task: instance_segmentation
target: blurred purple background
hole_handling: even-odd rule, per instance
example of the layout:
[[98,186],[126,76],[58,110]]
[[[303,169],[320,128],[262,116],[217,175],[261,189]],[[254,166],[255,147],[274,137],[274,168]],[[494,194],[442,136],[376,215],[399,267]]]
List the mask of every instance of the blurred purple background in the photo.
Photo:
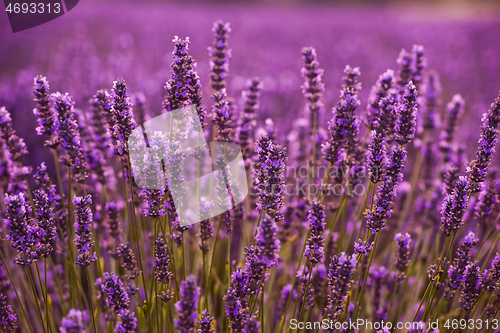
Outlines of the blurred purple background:
[[362,85],[360,114],[364,114],[368,93],[379,75],[389,68],[397,69],[396,59],[401,48],[411,49],[413,43],[425,46],[429,69],[435,69],[440,75],[442,87],[441,112],[454,93],[461,93],[466,101],[466,109],[459,138],[469,146],[470,153],[476,148],[481,116],[488,108],[500,89],[500,6],[494,3],[478,4],[465,3],[458,5],[454,3],[412,5],[378,4],[278,3],[247,3],[241,4],[220,2],[192,3],[81,1],[74,10],[53,21],[32,29],[13,34],[9,26],[6,13],[0,14],[0,105],[5,105],[13,115],[15,127],[27,142],[30,154],[27,164],[33,165],[49,152],[35,133],[36,120],[33,115],[32,78],[39,73],[48,77],[52,91],[68,92],[75,97],[77,108],[86,111],[89,107],[87,102],[97,89],[111,88],[112,79],[124,77],[132,93],[144,92],[151,115],[160,113],[164,93],[163,86],[169,75],[174,35],[191,38],[190,51],[198,63],[198,71],[205,89],[205,104],[210,112],[212,103],[208,86],[209,59],[207,49],[212,43],[212,23],[218,19],[232,23],[229,45],[232,50],[228,94],[238,100],[247,78],[258,75],[264,81],[260,121],[271,116],[283,132],[288,130],[292,120],[304,111],[305,102],[300,90],[302,58],[300,50],[304,46],[313,46],[317,49],[320,66],[325,69],[325,109],[322,116],[323,127],[331,117],[331,109],[338,99],[342,70],[347,64],[360,67]]

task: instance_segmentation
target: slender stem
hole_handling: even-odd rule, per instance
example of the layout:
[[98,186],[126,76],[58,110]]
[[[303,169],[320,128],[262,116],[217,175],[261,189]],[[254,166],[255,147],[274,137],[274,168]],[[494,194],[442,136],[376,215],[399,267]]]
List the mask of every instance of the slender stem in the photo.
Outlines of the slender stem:
[[96,325],[94,311],[93,302],[92,291],[90,281],[90,276],[88,268],[88,266],[85,267],[86,273],[87,285],[89,296],[89,301],[92,323],[94,330],[95,333],[99,332],[98,331]]
[[46,330],[46,328],[43,324],[43,319],[39,302],[37,295],[36,290],[34,283],[32,274],[31,270],[28,265],[26,268],[28,275],[27,273],[28,276],[35,302],[37,311],[41,326],[42,326],[44,332],[48,332]]
[[215,236],[214,247],[212,252],[212,256],[210,260],[210,264],[207,273],[205,281],[205,290],[204,307],[208,309],[208,288],[210,281],[211,276],[211,272],[214,260],[217,242],[219,237],[219,232],[222,221],[222,215],[220,215],[219,218],[217,229]]
[[312,273],[314,266],[315,265],[311,265],[311,266],[307,282],[303,300],[299,316],[299,322],[301,322],[304,309],[305,309],[305,305],[309,289]]

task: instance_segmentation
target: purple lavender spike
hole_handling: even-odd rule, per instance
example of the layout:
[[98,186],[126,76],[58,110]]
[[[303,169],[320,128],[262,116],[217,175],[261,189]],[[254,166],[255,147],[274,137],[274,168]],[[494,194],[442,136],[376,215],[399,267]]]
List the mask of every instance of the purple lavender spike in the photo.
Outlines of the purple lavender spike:
[[352,278],[357,261],[356,260],[355,255],[349,256],[343,252],[331,259],[328,275],[330,293],[327,297],[328,301],[327,307],[325,309],[329,320],[335,320],[344,310],[344,302],[347,298]]
[[368,148],[367,165],[371,182],[376,183],[380,182],[383,178],[384,174],[386,154],[386,139],[383,133],[372,131],[372,139],[371,143]]
[[313,265],[324,262],[324,238],[323,233],[325,225],[325,219],[326,215],[324,211],[324,206],[317,202],[313,202],[311,205],[311,209],[308,215],[309,229],[310,233],[307,242],[304,253],[303,255],[308,258]]
[[457,182],[455,182],[455,188],[451,194],[447,194],[443,202],[441,210],[441,221],[444,234],[448,236],[454,231],[458,230],[463,223],[462,219],[465,212],[466,207],[468,198],[470,192],[467,178],[461,176]]
[[135,256],[133,252],[129,242],[125,243],[127,244],[121,244],[117,247],[117,251],[122,263],[122,267],[126,270],[130,272],[130,275],[125,276],[129,279],[135,279],[140,273],[137,269],[137,263],[135,259]]
[[396,142],[402,145],[409,143],[414,138],[416,126],[416,121],[417,105],[416,101],[417,97],[417,90],[415,86],[411,80],[405,87],[401,102],[396,106],[396,111],[398,115],[395,128],[396,136]]
[[127,90],[127,86],[124,79],[118,79],[113,82],[111,111],[113,115],[114,121],[113,132],[116,139],[117,155],[127,155],[128,153],[127,141],[133,130],[137,125],[133,117],[132,104]]
[[224,297],[225,305],[225,313],[230,322],[228,327],[231,328],[236,332],[241,332],[244,326],[244,315],[242,311],[242,304],[239,298],[238,298],[234,289],[230,287]]
[[137,332],[138,327],[137,318],[135,317],[135,313],[131,312],[128,310],[122,310],[117,316],[121,319],[120,320],[116,325],[115,332],[120,333],[133,333]]
[[96,284],[100,285],[102,290],[106,295],[106,305],[115,312],[119,313],[127,309],[130,304],[130,300],[128,295],[123,285],[123,281],[113,273],[104,272],[104,279],[101,281],[100,277],[96,282]]
[[91,248],[94,244],[92,237],[92,231],[93,215],[90,209],[90,205],[92,204],[91,194],[84,197],[74,197],[73,202],[75,205],[75,213],[76,219],[74,226],[76,237],[74,241],[78,250],[79,254],[75,262],[77,265],[88,266],[93,262],[97,260],[96,254],[91,252]]
[[17,135],[15,130],[13,129],[11,116],[5,107],[0,107],[0,136],[4,141],[13,161],[16,162],[20,162],[28,153],[24,140]]
[[386,109],[382,107],[381,101],[391,95],[395,85],[394,74],[394,70],[388,70],[381,75],[380,75],[376,83],[372,88],[367,106],[367,118],[368,128],[371,130],[376,130],[379,132],[386,133],[390,128],[383,126],[386,125],[384,119],[386,119]]
[[455,258],[453,262],[450,266],[448,270],[448,278],[446,282],[446,287],[444,293],[445,299],[451,299],[454,295],[456,290],[461,287],[465,278],[464,275],[465,269],[469,262],[472,258],[471,253],[472,247],[476,244],[475,233],[469,232],[459,247]]
[[208,48],[210,58],[211,84],[212,88],[216,91],[220,91],[226,88],[226,81],[229,64],[228,65],[228,60],[231,56],[231,50],[227,48],[227,40],[228,34],[231,30],[229,23],[225,23],[219,20],[213,24],[214,40],[213,47]]
[[13,312],[12,308],[7,302],[7,297],[2,293],[0,293],[0,329],[6,332],[13,332],[17,327],[16,325],[17,321],[17,317],[15,313]]
[[155,259],[153,265],[155,268],[155,278],[161,283],[167,285],[173,277],[173,274],[169,270],[170,262],[170,258],[168,254],[168,249],[167,245],[161,237],[158,237],[155,242]]
[[202,317],[198,324],[200,327],[197,332],[198,333],[214,333],[215,331],[216,330],[211,328],[214,317],[211,317],[208,311],[209,310],[204,309],[202,312]]
[[179,301],[175,303],[175,308],[178,314],[178,317],[175,321],[175,327],[179,333],[190,333],[194,332],[195,326],[197,324],[197,320],[198,316],[196,311],[198,307],[198,297],[200,292],[200,288],[196,286],[194,275],[190,275],[187,279],[181,282],[180,290],[180,294]]
[[481,276],[480,272],[480,268],[476,263],[467,265],[464,272],[464,276],[463,287],[461,293],[461,297],[459,301],[461,305],[464,310],[469,310],[473,306],[479,295],[479,291],[482,284]]
[[463,113],[464,109],[465,102],[460,94],[456,94],[448,104],[446,110],[448,115],[446,124],[442,131],[440,135],[440,149],[445,155],[449,153],[451,149],[458,123]]
[[50,94],[49,90],[50,88],[49,83],[46,77],[39,75],[34,78],[34,101],[38,103],[33,110],[34,115],[37,116],[38,127],[36,129],[38,135],[45,135],[49,137],[44,144],[54,149],[59,145],[57,138],[53,138],[55,117],[55,116],[50,106]]
[[491,266],[488,272],[487,277],[484,281],[484,285],[486,289],[490,294],[499,289],[500,275],[500,254],[498,253],[497,252],[491,263]]

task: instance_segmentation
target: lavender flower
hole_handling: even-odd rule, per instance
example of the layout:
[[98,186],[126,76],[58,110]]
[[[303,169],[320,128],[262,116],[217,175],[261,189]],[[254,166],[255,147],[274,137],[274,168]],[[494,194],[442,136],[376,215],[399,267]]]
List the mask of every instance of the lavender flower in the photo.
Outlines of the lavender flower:
[[478,192],[481,188],[491,161],[492,155],[495,151],[495,147],[498,140],[498,125],[500,122],[500,97],[499,95],[491,105],[489,112],[484,114],[482,120],[481,136],[479,140],[480,145],[476,154],[476,159],[471,162],[467,169],[469,176],[469,185],[472,192]]
[[251,154],[253,150],[254,129],[256,125],[255,115],[258,111],[260,107],[259,101],[260,95],[260,91],[263,87],[259,78],[255,77],[247,82],[246,88],[242,93],[242,97],[244,100],[243,113],[241,116],[237,134],[238,142],[241,148],[243,158],[247,169],[249,168],[251,161]]
[[402,145],[411,142],[415,134],[417,106],[416,102],[417,96],[417,90],[415,86],[411,80],[405,87],[404,92],[402,96],[402,101],[397,105],[396,110],[398,116],[395,129],[396,135],[396,142]]
[[100,277],[96,283],[96,284],[100,284],[102,290],[106,295],[106,305],[118,314],[124,311],[128,308],[130,304],[130,300],[128,295],[123,285],[123,281],[113,273],[104,272],[104,280],[100,282]]
[[15,130],[13,129],[11,116],[5,107],[0,107],[0,136],[4,141],[11,156],[13,162],[20,162],[28,153],[24,140],[17,135]]
[[393,201],[396,195],[396,189],[402,178],[402,171],[406,157],[406,151],[402,148],[397,148],[391,152],[390,162],[387,168],[387,173],[382,184],[378,189],[374,199],[374,207],[365,214],[367,223],[367,227],[373,234],[385,227],[385,223],[390,216],[391,218]]
[[247,316],[249,317],[245,320],[244,327],[242,331],[242,333],[258,333],[261,331],[260,328],[260,323],[256,315],[252,315],[254,316]]
[[[308,280],[309,272],[309,268],[308,267],[304,268],[300,268],[297,272],[296,276],[300,285],[300,290],[298,307],[299,309],[303,307],[306,310],[310,309],[314,304],[314,288],[311,286],[307,289]],[[307,295],[306,294],[306,288],[307,290]],[[297,314],[300,315],[300,313]]]
[[195,325],[196,325],[198,316],[196,311],[198,307],[198,297],[200,292],[200,288],[196,286],[194,275],[190,275],[187,279],[181,282],[180,291],[180,297],[179,301],[175,303],[175,308],[178,313],[178,319],[175,319],[175,328],[179,330],[179,333],[195,333]]
[[380,307],[382,293],[382,289],[383,283],[387,275],[388,271],[386,267],[382,266],[377,268],[371,267],[369,272],[370,276],[370,280],[368,282],[373,291],[373,295],[371,301],[372,307],[375,311],[374,312],[374,322],[380,322],[385,319],[384,316],[384,311],[382,307]]
[[497,252],[491,263],[491,267],[484,282],[484,285],[486,289],[489,293],[493,293],[494,291],[499,289],[498,284],[500,280],[500,256]]
[[133,130],[137,125],[134,119],[129,96],[127,90],[127,86],[124,79],[118,79],[113,82],[111,111],[115,122],[113,128],[114,135],[117,139],[116,144],[118,155],[128,155],[128,148],[127,141]]
[[86,168],[86,163],[81,146],[80,135],[75,117],[74,103],[68,93],[63,95],[59,91],[51,95],[51,99],[54,108],[54,112],[57,117],[55,120],[55,131],[66,154],[62,158],[62,162],[71,169],[76,181],[82,184],[86,182],[88,175]]
[[464,106],[465,102],[460,94],[456,94],[448,104],[446,110],[448,117],[446,124],[442,131],[440,135],[440,149],[445,155],[448,154],[451,149],[458,122],[462,115],[464,110]]
[[461,286],[465,279],[464,275],[465,269],[471,259],[472,259],[471,252],[473,245],[475,245],[477,241],[473,232],[469,232],[459,247],[455,258],[453,262],[450,266],[448,270],[448,279],[446,282],[446,288],[444,294],[447,299],[449,299],[453,297],[457,289]]
[[216,330],[211,328],[212,324],[212,322],[214,318],[209,316],[211,315],[209,313],[205,308],[202,312],[202,317],[198,324],[200,327],[197,332],[198,333],[214,333]]
[[242,305],[240,299],[236,295],[235,289],[229,287],[228,291],[224,297],[225,305],[225,313],[230,322],[229,323],[229,328],[231,328],[236,332],[241,332],[244,326],[244,316],[242,312]]
[[256,238],[256,247],[260,249],[259,253],[260,255],[260,260],[265,264],[268,269],[278,264],[279,253],[280,247],[280,242],[277,237],[278,228],[275,219],[271,218],[266,213],[262,218],[259,226],[257,230]]
[[283,205],[284,185],[282,178],[284,174],[287,149],[273,143],[267,136],[263,135],[259,139],[255,150],[258,154],[258,160],[254,169],[255,183],[255,188],[259,191],[260,201],[257,205],[258,209],[267,212],[275,218],[281,219],[280,210]]
[[39,75],[34,78],[34,90],[33,92],[35,96],[34,100],[37,104],[33,111],[34,115],[38,117],[37,121],[39,126],[36,129],[38,135],[46,135],[50,137],[44,144],[52,148],[56,148],[59,144],[56,138],[53,138],[54,128],[55,116],[51,109],[50,104],[50,94],[49,90],[50,88],[49,83],[46,77]]
[[122,262],[122,267],[126,270],[132,273],[129,274],[131,275],[125,275],[130,279],[135,279],[140,273],[137,269],[137,263],[133,252],[129,242],[125,243],[127,244],[121,244],[117,247],[117,251],[120,258]]
[[[111,112],[110,96],[106,91],[100,90],[92,97],[91,102],[92,107],[91,124],[93,131],[93,140],[96,144],[97,148],[106,156],[110,146],[115,142],[112,142],[112,134],[110,130],[108,130],[114,126],[114,119]],[[109,123],[110,120],[112,124]]]
[[38,226],[34,224],[31,217],[32,209],[30,205],[26,202],[24,194],[21,193],[17,195],[5,195],[5,203],[7,206],[4,222],[4,226],[8,229],[7,239],[11,241],[11,245],[17,252],[17,256],[14,260],[16,264],[28,267],[32,263],[38,258],[38,253],[36,248],[33,247],[39,243],[39,230]]
[[17,321],[17,317],[15,313],[13,312],[12,307],[8,304],[7,299],[7,297],[2,293],[0,293],[0,329],[1,329],[6,332],[13,332],[17,327],[16,325]]
[[160,237],[155,240],[155,259],[153,265],[155,268],[155,278],[161,283],[167,285],[173,277],[173,274],[169,270],[170,262],[170,258],[168,254],[168,248],[166,244],[163,239]]
[[246,247],[245,250],[246,260],[243,272],[242,273],[242,281],[240,282],[245,284],[244,288],[244,292],[250,294],[256,294],[260,289],[263,283],[263,280],[267,279],[266,271],[267,269],[267,265],[262,259],[262,247],[252,246],[250,248]]
[[411,80],[413,76],[412,68],[412,58],[410,53],[404,49],[402,49],[399,55],[397,60],[397,64],[399,65],[397,81],[397,91],[398,101],[401,101],[402,97],[405,87]]
[[38,220],[39,234],[39,242],[38,247],[39,255],[46,258],[53,252],[53,244],[56,238],[56,228],[54,225],[54,216],[52,204],[55,193],[47,193],[42,189],[35,190],[33,199],[35,206],[35,215]]
[[[200,241],[198,245],[204,254],[208,251],[208,247],[206,243],[207,240],[212,237],[213,233],[213,225],[209,219],[205,219],[200,222],[200,230],[198,236],[200,237]],[[212,201],[208,201],[204,196],[200,200],[200,210],[201,216],[206,216],[206,215],[212,207],[213,205]]]
[[129,311],[130,310],[122,310],[118,315],[121,321],[117,323],[115,330],[115,332],[120,333],[132,333],[137,332],[138,325],[137,322],[137,318],[136,318],[134,313]]
[[314,123],[317,119],[319,112],[323,106],[323,104],[320,100],[324,89],[324,83],[322,82],[322,78],[324,71],[323,69],[319,68],[319,63],[317,60],[316,50],[312,47],[304,47],[302,51],[304,66],[301,70],[302,77],[304,78],[304,82],[302,86],[302,92],[308,101],[307,108],[311,113],[311,123]]
[[115,202],[109,202],[105,204],[106,221],[109,235],[114,238],[118,239],[121,232],[120,223],[118,220],[118,212],[117,207]]
[[464,310],[469,310],[474,304],[479,295],[479,290],[482,284],[480,272],[480,267],[476,264],[467,265],[464,272],[464,277],[463,288],[461,292],[461,297],[459,301],[461,305]]
[[324,222],[326,215],[324,211],[324,206],[317,202],[313,202],[311,205],[311,209],[308,214],[309,230],[310,232],[307,241],[304,253],[304,256],[308,258],[313,265],[320,263],[324,261],[324,238],[323,233],[325,225],[325,222]]
[[358,82],[358,77],[360,74],[359,68],[353,68],[346,66],[343,79],[344,83],[341,91],[340,100],[337,105],[333,110],[334,115],[333,119],[329,122],[328,128],[330,132],[330,137],[327,142],[323,145],[322,151],[325,159],[330,163],[334,163],[340,160],[344,161],[351,166],[356,162],[351,158],[359,152],[359,140],[357,136],[359,132],[359,127],[360,121],[355,114],[356,109],[360,104],[357,95],[360,85]]
[[423,80],[423,72],[427,66],[427,62],[425,56],[424,47],[421,45],[413,45],[411,53],[412,61],[411,68],[413,76],[412,79],[413,82],[417,88],[420,93],[420,86]]
[[374,131],[371,132],[372,137],[372,141],[368,148],[368,161],[367,165],[371,183],[377,183],[381,181],[383,177],[384,168],[386,152],[386,139],[383,133]]
[[360,239],[354,243],[354,252],[358,254],[365,254],[372,250],[373,248],[373,242],[363,241]]
[[213,99],[215,103],[213,107],[213,112],[214,116],[213,121],[217,127],[217,131],[216,140],[222,142],[231,142],[233,138],[232,120],[232,116],[228,104],[226,91],[225,87],[212,95],[212,99]]
[[491,217],[495,208],[499,202],[499,198],[497,188],[497,181],[493,180],[485,185],[480,192],[477,202],[475,206],[474,213],[477,221],[485,230],[492,225]]
[[[434,71],[431,71],[428,76],[426,81],[425,88],[425,112],[423,116],[423,130],[432,131],[440,126],[440,119],[438,110],[439,102],[438,97],[441,92],[441,86],[438,73]],[[417,82],[416,84],[417,88],[418,89]]]
[[397,243],[397,251],[398,251],[395,262],[395,267],[401,272],[405,271],[409,264],[409,245],[411,241],[410,235],[407,233],[403,234],[399,233],[395,235],[395,240]]
[[384,120],[387,119],[387,114],[383,111],[387,111],[381,107],[381,101],[388,96],[390,96],[395,85],[394,74],[394,70],[388,70],[381,75],[380,75],[376,83],[372,88],[370,94],[367,106],[367,124],[369,129],[372,130],[383,133],[387,132],[390,129],[383,125],[386,125]]
[[62,319],[61,324],[62,325],[58,328],[60,329],[60,333],[85,333],[83,316],[81,311],[73,309],[70,309],[68,315]]
[[214,33],[214,40],[213,47],[208,48],[210,58],[211,84],[212,88],[216,91],[220,91],[226,87],[226,81],[228,69],[228,60],[231,55],[231,50],[227,48],[227,35],[231,31],[229,23],[224,23],[220,20],[214,23],[212,30]]
[[76,221],[74,225],[76,237],[74,241],[78,250],[79,254],[75,262],[77,265],[88,266],[97,259],[95,252],[91,255],[90,249],[94,244],[92,237],[92,231],[93,215],[90,209],[90,205],[92,204],[91,194],[84,197],[74,197],[73,202],[75,205],[75,211]]
[[344,302],[347,298],[352,278],[357,261],[356,260],[355,255],[349,256],[343,252],[331,259],[328,274],[328,284],[330,289],[330,293],[327,297],[328,303],[325,310],[327,313],[329,320],[335,320],[344,310]]
[[172,53],[174,61],[171,66],[171,71],[172,77],[166,82],[165,87],[166,93],[163,105],[164,109],[168,112],[170,112],[192,104],[190,98],[190,87],[196,83],[192,82],[194,73],[192,73],[192,68],[194,60],[188,54],[190,42],[188,36],[184,41],[177,36],[172,40],[174,43],[174,48]]
[[453,232],[459,229],[463,222],[462,220],[464,215],[467,204],[469,192],[468,179],[465,177],[460,176],[458,181],[455,182],[455,188],[451,194],[447,194],[443,202],[441,213],[441,221],[444,234],[448,236]]

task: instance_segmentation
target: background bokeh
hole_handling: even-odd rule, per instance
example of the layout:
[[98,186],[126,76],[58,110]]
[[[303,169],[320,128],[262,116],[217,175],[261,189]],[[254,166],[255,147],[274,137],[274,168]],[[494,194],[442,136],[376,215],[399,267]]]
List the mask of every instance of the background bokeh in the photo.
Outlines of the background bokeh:
[[500,7],[498,2],[450,2],[406,4],[380,2],[346,3],[278,1],[236,3],[232,2],[82,1],[76,8],[59,19],[32,29],[13,34],[10,29],[6,14],[0,14],[0,104],[6,106],[13,115],[15,126],[26,141],[31,154],[27,163],[33,165],[43,157],[42,141],[34,133],[36,120],[33,114],[32,81],[36,74],[46,75],[53,91],[69,92],[76,100],[78,109],[88,111],[88,98],[98,89],[109,88],[116,77],[124,77],[133,93],[144,92],[151,116],[160,113],[165,81],[169,78],[173,36],[191,37],[190,53],[196,58],[205,93],[205,103],[210,111],[209,62],[207,48],[212,42],[211,24],[218,19],[230,22],[232,30],[229,41],[231,53],[228,94],[238,100],[247,78],[258,75],[264,82],[260,121],[272,116],[280,131],[287,132],[293,119],[303,112],[305,103],[300,90],[302,57],[300,51],[303,46],[313,46],[317,49],[320,66],[325,69],[324,80],[326,88],[324,95],[325,107],[321,119],[323,126],[331,118],[330,111],[338,98],[343,67],[347,64],[360,67],[362,84],[360,113],[364,112],[369,91],[379,75],[388,68],[397,69],[396,59],[401,48],[411,49],[413,43],[425,46],[428,67],[439,72],[443,89],[441,111],[454,93],[461,93],[467,102],[460,139],[470,144],[469,154],[476,148],[480,119],[500,88]]

